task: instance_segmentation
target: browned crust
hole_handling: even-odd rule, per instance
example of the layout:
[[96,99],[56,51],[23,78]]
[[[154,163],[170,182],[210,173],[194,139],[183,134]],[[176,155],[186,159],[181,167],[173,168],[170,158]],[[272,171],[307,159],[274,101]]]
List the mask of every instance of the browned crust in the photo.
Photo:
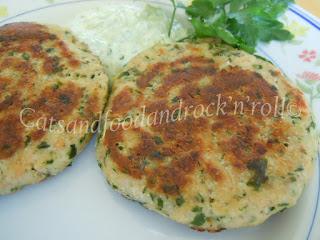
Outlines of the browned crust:
[[[47,75],[57,74],[57,79],[59,79],[58,74],[65,68],[70,68],[75,70],[80,67],[80,62],[67,46],[63,39],[53,33],[45,26],[33,23],[14,23],[0,27],[0,72],[7,72],[6,76],[0,76],[0,160],[4,160],[8,159],[12,156],[20,149],[24,147],[23,143],[26,136],[26,130],[19,118],[20,111],[26,107],[34,108],[36,113],[31,116],[26,116],[25,121],[32,121],[39,117],[53,118],[53,122],[65,119],[77,108],[83,95],[83,90],[73,83],[64,84],[63,86],[56,86],[49,82],[36,97],[32,90],[37,86],[40,77]],[[33,140],[40,140],[46,135],[45,131],[39,130],[35,130],[29,134]],[[95,110],[96,98],[90,98],[90,106]],[[50,49],[56,51],[55,55],[50,54]],[[44,43],[51,49],[44,48]],[[40,64],[40,68],[36,66]]]
[[[278,94],[278,89],[270,84],[259,74],[253,71],[245,70],[238,67],[230,67],[220,71],[212,60],[201,57],[193,56],[183,58],[170,62],[162,62],[149,65],[146,70],[136,80],[139,90],[143,92],[151,85],[155,77],[161,75],[161,85],[154,90],[154,94],[146,99],[143,96],[137,99],[132,98],[131,88],[127,86],[113,98],[112,109],[125,116],[129,109],[146,106],[146,112],[150,113],[167,109],[171,112],[178,106],[180,102],[173,103],[168,99],[170,91],[174,88],[181,87],[176,97],[183,101],[183,107],[202,105],[207,106],[211,103],[215,103],[212,112],[217,110],[217,95],[221,93],[222,101],[229,102],[229,97],[232,97],[232,102],[244,102],[244,115],[238,114],[233,114],[234,105],[230,104],[225,108],[226,114],[221,116],[195,118],[189,117],[183,121],[177,121],[154,124],[148,133],[139,128],[131,129],[139,138],[138,146],[129,150],[129,154],[122,153],[116,145],[124,140],[125,131],[121,130],[107,132],[104,143],[106,148],[110,150],[112,161],[116,163],[120,170],[134,178],[140,179],[145,176],[148,188],[170,195],[177,195],[184,191],[186,186],[192,183],[192,176],[198,171],[204,171],[216,182],[224,182],[224,170],[210,162],[204,160],[203,153],[207,151],[219,151],[225,153],[224,159],[230,162],[235,171],[242,172],[247,170],[248,163],[262,159],[268,154],[279,154],[285,150],[283,143],[287,140],[290,129],[294,127],[283,120],[277,115],[262,116],[258,108],[254,114],[250,114],[252,102],[268,103],[272,106],[271,113],[275,112],[274,108],[277,97],[281,106],[282,99]],[[298,100],[299,107],[306,108],[306,104],[300,94],[293,97]],[[204,78],[210,79],[206,86],[200,86],[199,81]],[[161,138],[164,142],[156,145],[153,139],[157,137]],[[215,135],[217,140],[213,143],[210,138],[211,134]],[[262,136],[261,125],[263,127],[268,136]],[[152,162],[152,167],[145,163],[145,158]],[[246,97],[250,97],[250,101],[246,101]],[[227,129],[231,134],[226,135]]]

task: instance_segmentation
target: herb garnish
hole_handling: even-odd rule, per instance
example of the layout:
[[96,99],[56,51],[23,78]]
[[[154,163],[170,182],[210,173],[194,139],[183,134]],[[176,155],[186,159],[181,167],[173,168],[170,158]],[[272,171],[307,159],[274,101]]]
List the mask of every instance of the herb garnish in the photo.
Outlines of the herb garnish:
[[23,53],[22,56],[23,59],[27,61],[30,59],[30,55],[27,53]]
[[[186,12],[194,29],[194,38],[208,38],[206,37],[220,38],[226,43],[251,53],[255,53],[255,48],[259,41],[266,42],[273,40],[283,41],[290,40],[294,37],[289,31],[285,29],[283,24],[276,19],[285,12],[289,4],[295,0],[194,0],[191,5],[186,8]],[[173,20],[176,13],[176,8],[175,1],[171,0],[174,7],[172,18]],[[169,31],[169,37],[172,30],[172,22]]]

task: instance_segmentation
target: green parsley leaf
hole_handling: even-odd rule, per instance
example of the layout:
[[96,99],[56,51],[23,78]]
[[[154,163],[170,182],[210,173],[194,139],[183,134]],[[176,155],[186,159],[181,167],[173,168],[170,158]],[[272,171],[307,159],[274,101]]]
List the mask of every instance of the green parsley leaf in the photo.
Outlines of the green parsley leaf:
[[53,163],[54,161],[52,158],[51,160],[47,160],[46,163],[47,165],[48,163],[48,165]]
[[202,212],[202,207],[196,206],[194,208],[193,206],[192,212]]
[[221,39],[226,43],[244,50],[251,53],[255,52],[255,48],[259,41],[265,42],[269,42],[273,40],[284,41],[292,39],[294,37],[290,32],[285,29],[283,24],[279,21],[277,19],[287,8],[290,2],[294,0],[194,0],[190,6],[186,8],[186,12],[190,17],[190,21],[194,28],[195,32],[195,37],[202,38],[212,37]]

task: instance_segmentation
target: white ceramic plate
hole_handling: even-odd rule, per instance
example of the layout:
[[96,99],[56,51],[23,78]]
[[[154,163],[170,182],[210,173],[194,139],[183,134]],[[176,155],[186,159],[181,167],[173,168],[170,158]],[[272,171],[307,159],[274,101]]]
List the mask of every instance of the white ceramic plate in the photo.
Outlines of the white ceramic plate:
[[[27,187],[18,193],[0,198],[0,240],[35,240],[42,239],[51,240],[75,239],[114,240],[118,239],[147,240],[205,239],[238,240],[314,240],[320,239],[319,189],[320,185],[319,170],[319,160],[316,166],[314,175],[297,206],[281,214],[276,215],[258,227],[227,231],[214,234],[196,232],[147,210],[135,203],[125,199],[115,192],[107,185],[95,159],[94,139],[83,153],[76,160],[72,166],[59,175],[35,186]],[[318,123],[320,123],[320,105],[318,99],[320,95],[320,21],[295,5],[291,5],[283,20],[290,30],[294,32],[297,36],[294,41],[285,43],[274,42],[269,45],[259,45],[259,52],[277,64],[289,78],[300,86],[312,103]],[[11,0],[7,3],[11,12],[19,13],[1,21],[0,25],[10,22],[19,21],[35,21],[43,23],[66,25],[80,12],[92,7],[104,5],[109,1],[90,1],[86,0],[70,2],[61,1],[56,4],[43,3],[38,6],[34,1],[26,0],[21,7],[21,1]],[[21,9],[33,9],[20,13]],[[123,1],[118,0],[119,8]]]

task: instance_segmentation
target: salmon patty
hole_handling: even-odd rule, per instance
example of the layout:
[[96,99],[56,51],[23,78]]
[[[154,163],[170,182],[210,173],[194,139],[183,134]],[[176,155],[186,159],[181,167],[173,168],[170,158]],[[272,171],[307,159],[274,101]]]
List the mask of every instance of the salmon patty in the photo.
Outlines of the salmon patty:
[[21,22],[0,26],[0,194],[6,194],[14,192],[26,185],[37,183],[51,175],[55,175],[71,164],[75,156],[81,151],[91,138],[92,134],[88,129],[85,124],[91,125],[99,118],[105,104],[108,90],[108,79],[98,58],[91,54],[86,46],[78,41],[68,30],[55,26],[47,26],[34,23]]
[[128,198],[139,202],[145,207],[199,231],[205,230],[214,232],[224,229],[254,226],[262,223],[272,215],[295,205],[311,175],[316,158],[317,142],[315,131],[315,124],[302,92],[292,86],[276,67],[267,61],[215,41],[203,41],[157,45],[134,58],[114,81],[113,91],[109,101],[104,122],[105,128],[98,141],[97,150],[98,162],[111,186]]

